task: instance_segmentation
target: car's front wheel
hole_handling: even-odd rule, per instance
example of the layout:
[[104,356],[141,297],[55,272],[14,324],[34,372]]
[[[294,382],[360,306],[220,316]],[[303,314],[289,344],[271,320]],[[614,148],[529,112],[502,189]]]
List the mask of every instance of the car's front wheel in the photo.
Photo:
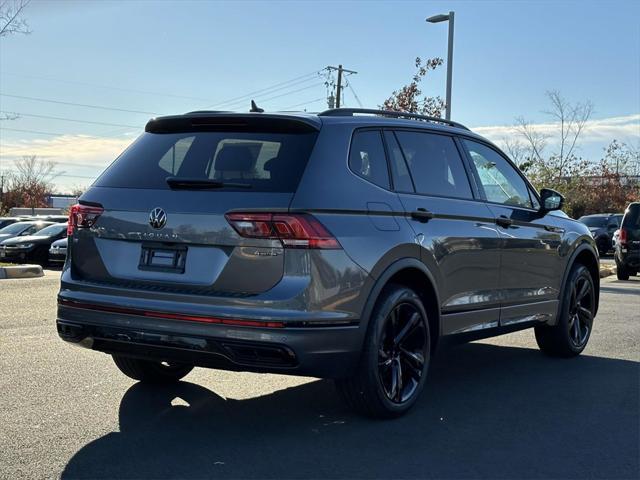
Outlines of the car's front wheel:
[[193,368],[193,366],[184,364],[153,361],[145,360],[119,355],[112,355],[114,362],[121,372],[133,379],[149,383],[155,383],[159,384],[176,382],[188,374]]
[[360,413],[371,417],[387,418],[400,416],[410,409],[416,401],[424,385],[431,353],[429,324],[424,306],[418,295],[411,289],[398,285],[388,285],[383,290],[376,304],[369,325],[364,348],[356,374],[352,378],[336,380],[336,385],[349,406]]
[[538,346],[545,353],[551,356],[564,357],[571,357],[580,354],[586,346],[592,331],[596,305],[596,292],[593,280],[589,271],[584,265],[576,264],[571,269],[562,297],[559,317],[555,326],[543,325],[535,327],[535,335]]

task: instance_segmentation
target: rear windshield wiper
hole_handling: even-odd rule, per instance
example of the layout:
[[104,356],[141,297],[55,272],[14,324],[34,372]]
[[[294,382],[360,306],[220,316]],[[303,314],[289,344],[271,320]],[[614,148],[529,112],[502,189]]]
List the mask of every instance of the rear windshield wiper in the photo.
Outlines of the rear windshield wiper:
[[241,188],[248,189],[252,188],[252,184],[242,183],[226,182],[215,180],[199,178],[171,177],[167,177],[166,180],[167,184],[173,189],[192,189],[196,190],[215,189],[228,187],[233,188]]

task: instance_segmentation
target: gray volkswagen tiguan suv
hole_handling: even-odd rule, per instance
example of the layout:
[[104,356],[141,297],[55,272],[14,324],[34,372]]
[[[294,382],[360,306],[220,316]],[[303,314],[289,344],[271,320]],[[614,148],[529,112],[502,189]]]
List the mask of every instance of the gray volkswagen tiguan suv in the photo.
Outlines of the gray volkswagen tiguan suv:
[[390,417],[405,413],[419,397],[435,347],[447,339],[468,341],[533,327],[538,345],[547,354],[566,358],[581,353],[589,339],[599,300],[598,252],[587,227],[562,214],[563,196],[552,190],[537,191],[498,148],[458,123],[413,114],[359,109],[336,109],[317,114],[198,112],[149,120],[144,133],[92,185],[70,212],[68,253],[58,298],[57,329],[63,340],[112,355],[121,372],[136,380],[159,383],[177,381],[197,366],[228,370],[282,373],[333,378],[348,405],[369,416]]

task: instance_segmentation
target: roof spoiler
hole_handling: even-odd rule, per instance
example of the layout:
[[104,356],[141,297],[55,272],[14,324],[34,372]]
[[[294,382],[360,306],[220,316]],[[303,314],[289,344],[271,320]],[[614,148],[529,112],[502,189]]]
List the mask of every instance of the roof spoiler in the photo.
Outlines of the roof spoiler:
[[208,131],[260,131],[278,133],[308,133],[320,131],[321,120],[316,118],[290,115],[255,113],[240,113],[200,111],[181,115],[160,117],[149,120],[145,127],[145,132],[156,133],[174,133]]

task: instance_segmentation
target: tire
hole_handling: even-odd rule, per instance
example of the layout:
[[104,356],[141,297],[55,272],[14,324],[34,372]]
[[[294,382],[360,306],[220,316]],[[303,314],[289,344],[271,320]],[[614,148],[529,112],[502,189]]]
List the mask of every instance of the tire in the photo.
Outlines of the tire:
[[194,367],[190,365],[180,364],[167,364],[163,362],[150,361],[119,355],[112,355],[113,360],[122,373],[135,380],[147,383],[163,384],[176,382],[188,374]]
[[588,269],[583,264],[575,264],[571,270],[562,294],[560,314],[555,326],[543,325],[535,327],[535,335],[537,343],[541,351],[549,356],[569,358],[579,355],[587,345],[592,330],[595,313],[596,298],[594,282]]
[[623,281],[629,280],[630,273],[628,269],[623,265],[622,265],[617,262],[616,263],[616,275],[619,281],[620,280],[625,280]]
[[431,340],[427,315],[422,301],[414,291],[403,286],[390,284],[383,289],[377,301],[370,320],[363,350],[356,372],[351,378],[335,380],[338,390],[350,408],[363,415],[374,418],[393,418],[403,415],[413,406],[424,386],[431,354]]

